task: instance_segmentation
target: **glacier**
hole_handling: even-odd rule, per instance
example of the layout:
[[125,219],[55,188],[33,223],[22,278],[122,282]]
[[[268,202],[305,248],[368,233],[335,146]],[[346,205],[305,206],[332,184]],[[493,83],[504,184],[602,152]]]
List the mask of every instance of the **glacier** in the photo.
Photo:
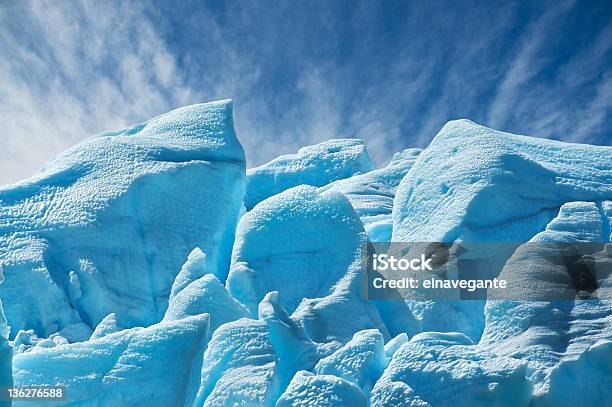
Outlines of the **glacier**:
[[13,373],[15,384],[45,386],[66,385],[69,403],[87,406],[108,405],[146,405],[150,403],[160,405],[189,405],[194,402],[199,382],[204,350],[206,346],[209,324],[207,315],[203,314],[176,321],[164,322],[144,328],[135,328],[124,330],[93,340],[44,348],[34,349],[17,355],[13,361]]
[[334,139],[312,146],[302,148],[295,154],[284,155],[260,166],[247,170],[247,183],[244,201],[246,207],[249,211],[258,203],[283,191],[299,185],[324,186],[333,181],[369,172],[374,168],[365,146],[361,140],[353,139]]
[[[409,148],[394,154],[386,165],[375,169],[362,140],[332,139],[247,170],[246,156],[234,129],[232,101],[227,100],[183,107],[129,128],[92,136],[52,160],[30,179],[0,188],[0,386],[64,386],[67,397],[44,405],[89,406],[526,406],[609,406],[612,398],[612,147],[567,143],[499,132],[464,119],[448,122],[425,149]],[[485,299],[446,298],[437,300],[369,299],[364,293],[364,258],[373,250],[393,249],[392,241],[418,244],[442,243],[467,249],[467,260],[484,262],[486,276],[506,279],[512,287],[507,291],[490,290]],[[37,405],[28,400],[0,398],[0,405]],[[510,244],[511,250],[484,251],[486,244]],[[576,272],[575,263],[588,264],[594,275]],[[446,279],[456,278],[451,264],[446,264]],[[523,296],[529,291],[541,293],[541,300]]]
[[358,175],[332,182],[325,186],[321,187],[321,191],[332,190],[340,192],[346,196],[360,218],[371,242],[390,242],[392,237],[392,218],[393,202],[397,188],[404,177],[414,164],[422,149],[411,148],[395,154],[388,165],[380,169],[370,171],[362,175]]
[[13,338],[20,329],[33,329],[40,335],[45,337],[69,325],[81,322],[94,326],[110,313],[114,313],[120,325],[127,327],[152,324],[163,316],[169,292],[177,271],[193,247],[199,247],[207,253],[208,267],[223,279],[229,268],[229,258],[246,182],[244,152],[234,132],[229,101],[185,107],[124,130],[99,134],[88,139],[52,160],[32,178],[0,190],[0,256],[6,281],[0,287],[0,293]]

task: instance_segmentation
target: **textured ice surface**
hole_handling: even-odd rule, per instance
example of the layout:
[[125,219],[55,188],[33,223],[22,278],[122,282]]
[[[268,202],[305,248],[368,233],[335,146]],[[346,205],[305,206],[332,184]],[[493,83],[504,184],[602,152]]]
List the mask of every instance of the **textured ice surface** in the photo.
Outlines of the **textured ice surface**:
[[277,368],[278,363],[274,349],[267,336],[267,326],[265,322],[251,319],[241,319],[223,325],[216,330],[204,354],[200,388],[199,388],[196,406],[239,405],[273,405],[275,400],[280,395],[280,379]]
[[275,405],[278,407],[303,407],[316,406],[329,407],[344,406],[365,407],[368,405],[366,396],[355,384],[334,375],[316,375],[306,371],[300,371],[294,377],[286,390]]
[[458,120],[447,123],[416,161],[413,168],[402,181],[397,191],[393,211],[393,240],[406,242],[435,241],[452,242],[456,240],[496,242],[507,241],[526,241],[539,232],[554,218],[563,204],[572,201],[600,201],[609,199],[612,194],[612,177],[611,148],[567,143],[514,135],[495,131],[466,120]]
[[408,149],[400,153],[396,153],[389,164],[385,167],[362,175],[357,175],[333,182],[321,188],[322,191],[334,190],[342,193],[348,198],[364,226],[371,242],[390,242],[392,231],[392,217],[393,201],[397,187],[406,174],[412,167],[421,150],[417,149]]
[[[230,102],[218,102],[182,108],[126,130],[94,136],[56,158],[30,180],[0,189],[0,260],[7,280],[0,286],[0,296],[9,324],[0,316],[0,385],[67,385],[68,399],[61,404],[73,406],[368,406],[608,406],[612,393],[612,272],[612,148],[562,143],[502,133],[463,120],[448,123],[425,150],[409,149],[395,155],[386,167],[374,170],[361,141],[335,140],[306,148],[249,171],[245,197],[245,157],[233,129]],[[423,241],[516,243],[518,248],[496,259],[474,250],[471,255],[490,259],[488,273],[508,280],[518,296],[525,288],[551,295],[570,294],[567,301],[366,301],[361,291],[362,256],[368,243],[393,240],[409,242]],[[567,254],[594,267],[596,288],[584,286],[585,278],[547,252],[544,243],[593,242],[592,247]]]
[[374,169],[365,146],[361,140],[351,139],[336,139],[300,149],[297,154],[283,155],[265,164],[247,171],[248,179],[245,198],[245,205],[248,210],[252,209],[256,204],[271,196],[293,187],[304,184],[319,187],[339,179],[347,178],[356,174],[362,174]]
[[[227,282],[230,293],[255,313],[259,302],[269,291],[279,291],[283,306],[290,312],[295,310],[303,298],[314,298],[330,295],[341,281],[355,279],[360,259],[361,245],[367,242],[365,231],[349,202],[342,194],[335,192],[319,193],[315,187],[300,186],[288,190],[266,200],[242,217],[238,226],[231,267]],[[299,284],[300,290],[293,289],[293,284]]]
[[408,342],[409,339],[406,333],[402,333],[393,338],[386,343],[384,347],[385,352],[386,356],[390,359],[395,353],[404,343]]
[[543,395],[535,399],[533,405],[537,407],[542,406],[605,406],[610,404],[610,394],[612,394],[612,382],[611,378],[612,366],[612,342],[603,340],[597,342],[574,358],[563,361],[552,373],[548,387],[548,391]]
[[194,249],[179,273],[172,287],[169,303],[164,319],[169,320],[179,320],[191,315],[208,314],[210,318],[210,333],[214,332],[219,325],[249,316],[247,309],[230,295],[215,275],[206,273],[205,256],[200,249]]
[[119,331],[123,329],[117,324],[115,313],[111,313],[104,318],[96,327],[90,338],[91,340],[95,339],[100,338],[109,334]]
[[260,300],[270,291],[278,291],[281,305],[298,320],[315,340],[341,339],[348,340],[356,331],[367,328],[380,328],[383,332],[387,332],[375,306],[363,300],[359,290],[361,279],[361,253],[368,239],[362,224],[346,197],[336,191],[318,192],[316,188],[304,185],[287,190],[264,201],[242,217],[238,226],[231,267],[227,282],[228,291],[255,315]]
[[[511,282],[513,289],[536,290],[555,299],[562,293],[568,298],[567,292],[577,300],[524,302],[512,301],[489,301],[485,309],[486,325],[480,345],[492,349],[498,354],[511,356],[529,362],[529,378],[534,383],[536,400],[544,405],[571,405],[576,396],[558,396],[569,393],[566,388],[571,381],[562,384],[564,379],[576,374],[576,366],[581,365],[583,374],[594,384],[590,388],[579,387],[579,379],[571,387],[591,397],[593,402],[584,405],[604,405],[605,387],[612,373],[608,365],[592,363],[593,357],[588,355],[589,351],[607,360],[612,360],[612,347],[608,346],[612,338],[612,302],[606,288],[612,286],[612,251],[604,249],[602,232],[610,220],[598,210],[597,205],[591,202],[569,202],[561,207],[558,215],[548,225],[545,230],[537,234],[531,241],[544,242],[603,242],[599,245],[593,245],[593,250],[582,253],[563,253],[567,257],[572,255],[590,262],[596,272],[597,289],[589,293],[591,300],[578,300],[587,293],[580,291],[570,274],[567,264],[558,260],[559,253],[547,247],[528,245],[519,247],[503,268],[501,276]],[[530,287],[521,287],[522,281],[530,281]],[[537,270],[538,275],[533,275],[533,270]],[[562,249],[568,252],[572,249]]]
[[223,278],[228,268],[234,230],[241,204],[245,180],[245,159],[243,150],[234,133],[231,102],[224,101],[181,108],[125,130],[103,133],[88,139],[57,157],[29,180],[0,189],[0,256],[6,279],[0,290],[13,335],[18,329],[27,328],[45,336],[76,322],[83,322],[94,328],[108,313],[114,312],[120,324],[130,326],[153,323],[163,315],[174,276],[190,251],[197,246],[206,251],[209,270]]
[[[66,326],[57,333],[71,343],[84,341],[90,339],[93,332],[91,328],[84,323],[80,322]],[[52,337],[53,335],[49,336]]]
[[455,333],[424,333],[415,336],[395,353],[388,367],[373,389],[371,400],[373,406],[393,405],[460,406],[528,406],[531,399],[531,385],[525,376],[527,364],[521,360],[496,355],[473,346],[472,341],[464,335]]
[[[173,406],[192,406],[197,391],[208,329],[208,315],[199,315],[176,321],[163,322],[146,328],[134,328],[111,334],[99,339],[49,348],[38,348],[16,355],[13,361],[13,373],[16,386],[67,385],[67,394],[72,405],[91,406],[134,406],[138,405]],[[28,400],[23,405],[30,405]]]
[[[526,242],[546,228],[567,202],[588,201],[602,213],[603,203],[612,196],[612,148],[566,143],[509,134],[495,131],[466,120],[458,120],[447,123],[426,149],[420,154],[413,167],[398,186],[393,207],[393,240],[404,242],[451,242],[474,243]],[[470,301],[452,302],[411,305],[414,313],[423,320],[423,330],[463,332],[477,341],[484,327],[483,302]],[[491,259],[486,252],[475,258],[489,259],[488,278],[499,275],[506,259],[497,252]],[[609,222],[593,233],[599,237],[599,241],[609,241]],[[588,217],[577,216],[581,220],[574,225],[576,231],[584,229],[582,223],[593,222],[594,212],[584,212]]]
[[327,355],[338,347],[340,343],[333,341],[322,343],[314,342],[300,325],[293,320],[279,302],[278,292],[269,292],[259,305],[258,318],[266,322],[268,329],[268,336],[275,350],[280,366],[280,371],[286,384],[293,374],[300,369],[312,369],[320,358]]
[[355,384],[365,391],[369,392],[386,367],[388,362],[384,347],[384,340],[382,334],[376,330],[365,330],[356,333],[348,343],[331,355],[320,360],[315,367],[315,373],[325,375],[332,375],[340,377],[350,382]]
[[216,406],[221,405],[274,405],[280,394],[297,372],[303,369],[313,369],[318,360],[328,355],[338,348],[339,344],[335,342],[323,344],[314,342],[308,338],[302,327],[292,320],[279,302],[277,292],[271,292],[266,295],[258,307],[258,320],[250,319],[243,319],[225,324],[217,329],[205,354],[201,384],[196,405]]

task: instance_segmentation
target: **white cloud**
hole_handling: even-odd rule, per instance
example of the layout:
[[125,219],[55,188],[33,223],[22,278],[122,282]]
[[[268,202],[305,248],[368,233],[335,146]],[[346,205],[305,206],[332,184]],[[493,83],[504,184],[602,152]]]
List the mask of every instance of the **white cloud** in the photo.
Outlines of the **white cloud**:
[[504,127],[511,116],[515,106],[524,93],[524,87],[534,79],[547,64],[546,55],[547,40],[552,36],[558,35],[558,31],[562,28],[563,18],[572,9],[574,1],[564,1],[559,3],[554,7],[547,10],[541,16],[530,23],[522,39],[522,43],[516,56],[509,66],[498,88],[497,93],[488,111],[488,124],[495,127]]
[[[11,182],[31,175],[48,159],[86,136],[105,130],[119,128],[145,120],[152,116],[182,105],[198,101],[198,94],[188,87],[176,66],[175,58],[169,51],[150,21],[143,17],[143,10],[135,3],[86,2],[78,3],[43,2],[38,1],[15,5],[16,10],[0,15],[0,34],[4,43],[0,51],[0,115],[5,123],[0,136],[0,149],[4,152],[0,165],[0,183]],[[16,15],[19,20],[10,22]]]
[[126,127],[183,105],[225,98],[235,98],[236,129],[252,166],[296,149],[334,137],[362,137],[377,165],[387,162],[395,151],[414,146],[425,146],[448,119],[466,118],[507,131],[577,141],[598,142],[592,135],[609,129],[612,71],[607,65],[612,51],[612,23],[570,51],[565,60],[552,62],[561,46],[565,18],[577,14],[573,2],[558,3],[540,13],[523,14],[516,3],[502,8],[486,6],[465,10],[461,5],[414,3],[401,12],[398,27],[378,17],[396,18],[367,0],[348,12],[337,5],[321,8],[316,4],[297,9],[283,2],[274,7],[258,3],[229,3],[214,12],[205,4],[201,10],[185,10],[178,6],[167,9],[150,3],[108,1],[54,2],[41,0],[0,4],[0,153],[0,185],[29,176],[52,156],[93,133]]

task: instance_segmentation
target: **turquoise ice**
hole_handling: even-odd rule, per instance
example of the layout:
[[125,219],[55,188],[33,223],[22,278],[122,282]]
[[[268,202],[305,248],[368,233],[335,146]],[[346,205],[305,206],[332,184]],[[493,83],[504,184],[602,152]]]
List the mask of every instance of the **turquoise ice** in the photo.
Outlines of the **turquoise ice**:
[[[385,166],[375,169],[361,140],[338,139],[311,146],[247,171],[244,151],[234,131],[230,100],[184,107],[127,129],[93,136],[54,159],[29,180],[0,188],[0,262],[5,280],[0,286],[0,385],[66,385],[68,398],[54,405],[232,406],[237,405],[291,406],[570,406],[579,404],[605,407],[612,396],[612,148],[559,142],[498,132],[465,120],[448,122],[427,148],[398,152]],[[515,300],[497,300],[492,289],[488,301],[369,301],[363,294],[363,257],[371,242],[400,242],[515,243],[516,249],[497,257],[473,249],[470,255],[487,261],[490,276],[508,279]],[[568,265],[552,261],[543,243],[593,243],[593,249],[572,254],[594,266],[595,287],[587,292],[572,278]],[[521,294],[536,289],[552,301],[526,301]],[[568,300],[552,300],[561,293],[568,295]]]

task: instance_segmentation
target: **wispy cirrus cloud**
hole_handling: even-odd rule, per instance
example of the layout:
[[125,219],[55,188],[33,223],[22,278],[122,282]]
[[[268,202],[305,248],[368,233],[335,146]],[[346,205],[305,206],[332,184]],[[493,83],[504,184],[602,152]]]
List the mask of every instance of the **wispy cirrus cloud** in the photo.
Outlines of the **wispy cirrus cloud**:
[[547,10],[540,16],[533,19],[528,25],[524,33],[519,40],[518,52],[510,61],[488,111],[488,122],[493,126],[504,126],[512,114],[514,106],[519,103],[526,86],[530,85],[533,80],[547,65],[546,43],[548,38],[557,36],[559,31],[563,26],[564,17],[574,5],[573,1],[561,2]]
[[182,105],[224,98],[234,98],[236,126],[251,166],[303,146],[335,137],[363,137],[376,163],[383,164],[395,151],[414,146],[425,147],[445,121],[463,117],[507,131],[566,140],[610,144],[612,85],[612,25],[609,21],[612,6],[606,2],[471,3],[385,1],[281,3],[265,0],[250,2],[185,2],[175,5],[165,2],[51,2],[35,0],[0,4],[0,152],[0,184],[15,181],[31,174],[53,155],[93,133],[133,124]]
[[0,16],[0,114],[3,124],[0,134],[0,148],[3,152],[0,164],[0,182],[13,181],[32,173],[51,156],[93,133],[144,120],[152,115],[162,113],[172,107],[199,100],[199,96],[185,84],[181,72],[177,70],[175,58],[169,51],[150,20],[140,18],[142,10],[125,4],[83,2],[78,3],[39,2],[4,4]]
[[[611,128],[604,126],[612,111],[612,92],[610,78],[612,71],[610,64],[612,45],[612,24],[608,22],[586,44],[572,43],[577,39],[564,33],[574,16],[578,4],[572,1],[559,2],[533,19],[519,41],[518,51],[509,65],[491,103],[486,122],[489,126],[510,129],[518,127],[525,128],[529,134],[578,142],[609,143],[612,136],[604,135]],[[560,61],[556,60],[560,43],[572,51]]]

